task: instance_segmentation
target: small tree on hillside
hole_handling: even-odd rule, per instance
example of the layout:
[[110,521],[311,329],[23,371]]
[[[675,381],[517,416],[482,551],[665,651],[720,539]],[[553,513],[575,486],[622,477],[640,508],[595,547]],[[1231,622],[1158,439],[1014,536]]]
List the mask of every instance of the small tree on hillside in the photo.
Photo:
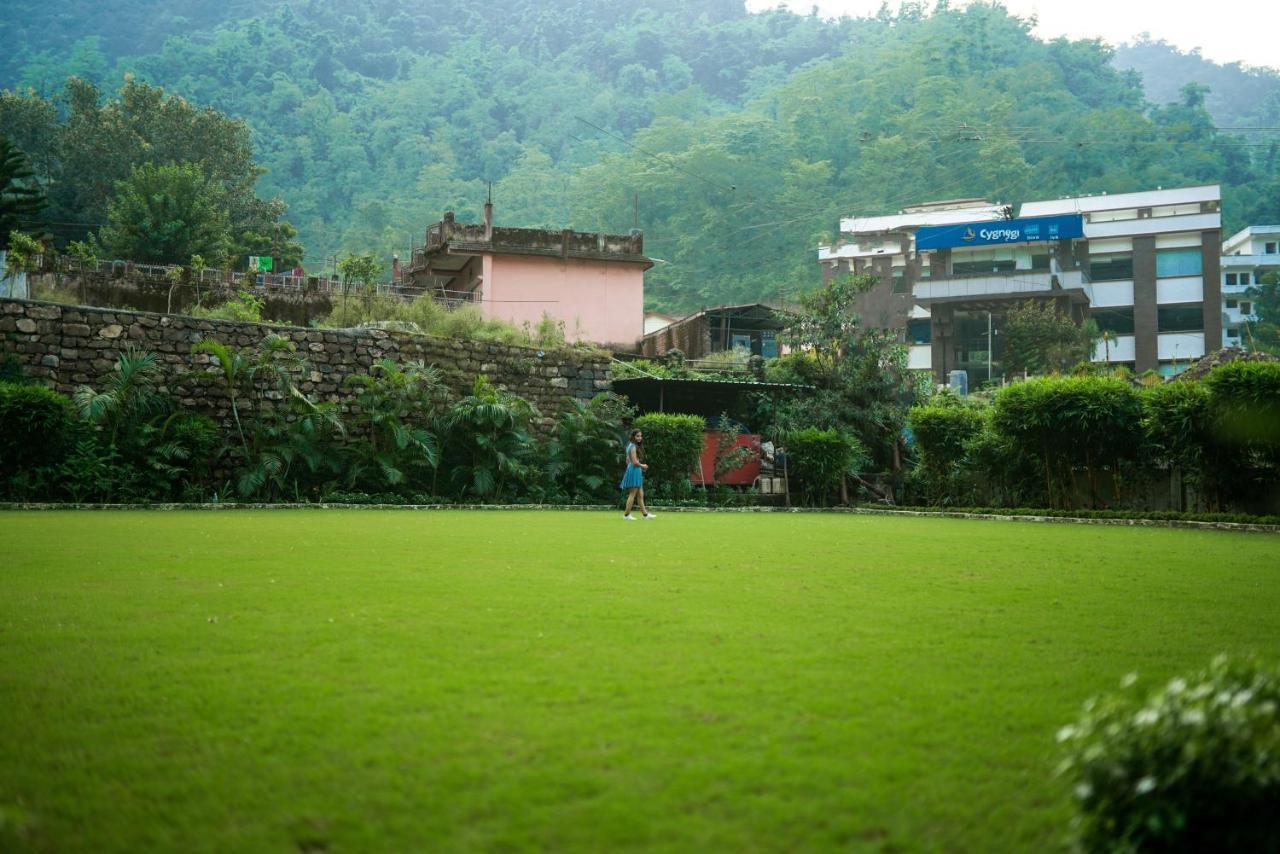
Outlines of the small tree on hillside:
[[347,322],[347,300],[352,290],[358,285],[367,296],[371,294],[374,285],[382,270],[382,265],[372,253],[368,252],[358,254],[348,252],[338,263],[338,270],[341,277],[343,299],[342,322],[344,326]]

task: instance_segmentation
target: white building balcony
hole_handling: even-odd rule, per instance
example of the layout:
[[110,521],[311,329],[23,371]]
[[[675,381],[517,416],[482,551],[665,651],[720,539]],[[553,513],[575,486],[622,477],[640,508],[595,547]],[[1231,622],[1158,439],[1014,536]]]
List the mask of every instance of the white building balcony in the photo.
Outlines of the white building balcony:
[[1221,265],[1224,271],[1243,270],[1252,270],[1259,267],[1266,268],[1280,267],[1280,254],[1275,254],[1251,253],[1253,254],[1229,255],[1221,255]]
[[1098,362],[1106,361],[1110,363],[1130,363],[1136,361],[1136,340],[1134,334],[1119,335],[1114,339],[1105,343],[1100,340],[1096,343],[1093,357],[1093,361]]
[[1082,271],[1072,271],[1053,273],[1047,270],[1014,270],[1006,272],[951,276],[944,277],[938,276],[914,284],[913,293],[916,300],[952,299],[970,297],[1001,296],[1050,292],[1053,288],[1053,277],[1057,278],[1059,286],[1064,289],[1088,288],[1088,278]]
[[1216,212],[1172,216],[1154,217],[1137,219],[1123,219],[1101,222],[1086,222],[1084,226],[1085,237],[1091,239],[1138,236],[1219,229],[1221,224],[1221,214]]
[[1189,276],[1158,279],[1156,283],[1157,295],[1157,303],[1161,305],[1203,302],[1204,297],[1203,278],[1199,276]]
[[1205,355],[1204,332],[1187,332],[1185,333],[1163,333],[1158,335],[1158,360],[1163,361],[1186,361],[1192,359],[1197,359]]
[[1112,280],[1114,281],[1094,282],[1087,288],[1090,297],[1091,307],[1097,308],[1110,307],[1126,307],[1134,305],[1134,284],[1132,280]]

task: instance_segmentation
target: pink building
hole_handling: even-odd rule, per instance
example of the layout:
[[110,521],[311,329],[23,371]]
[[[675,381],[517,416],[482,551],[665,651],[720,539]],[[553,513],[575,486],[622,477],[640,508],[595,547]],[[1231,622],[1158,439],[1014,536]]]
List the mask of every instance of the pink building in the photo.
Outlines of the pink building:
[[643,236],[637,231],[622,235],[524,228],[495,228],[492,223],[492,205],[486,203],[484,224],[456,223],[452,211],[427,229],[424,248],[416,249],[403,275],[405,282],[432,290],[437,299],[451,304],[475,303],[485,316],[520,324],[537,325],[546,315],[563,323],[567,337],[632,350],[644,333],[643,273],[654,264],[643,253]]

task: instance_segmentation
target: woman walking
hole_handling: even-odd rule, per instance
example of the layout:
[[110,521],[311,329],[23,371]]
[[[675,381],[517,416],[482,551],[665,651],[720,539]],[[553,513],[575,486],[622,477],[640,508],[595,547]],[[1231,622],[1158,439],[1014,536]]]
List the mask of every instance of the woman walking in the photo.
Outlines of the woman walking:
[[633,430],[630,434],[625,454],[627,465],[620,487],[628,490],[623,519],[631,522],[635,519],[631,514],[633,503],[637,502],[644,519],[654,519],[654,515],[649,513],[645,505],[643,485],[643,472],[647,469],[647,465],[640,462],[638,454],[639,446],[644,442],[641,430]]

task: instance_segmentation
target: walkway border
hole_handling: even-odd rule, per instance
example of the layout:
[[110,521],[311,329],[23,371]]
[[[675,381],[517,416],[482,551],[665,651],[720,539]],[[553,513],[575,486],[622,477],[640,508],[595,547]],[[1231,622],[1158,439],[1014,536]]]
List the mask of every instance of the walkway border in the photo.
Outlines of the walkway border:
[[[864,507],[806,508],[762,507],[713,507],[652,505],[652,509],[667,513],[762,513],[829,514],[920,517],[1138,527],[1173,528],[1280,534],[1280,525],[1253,523],[1053,516],[933,511]],[[524,511],[617,512],[620,508],[611,505],[481,504],[372,504],[318,503],[162,503],[140,504],[42,503],[0,502],[0,511],[187,511],[280,510],[328,510],[503,511],[520,510]]]

